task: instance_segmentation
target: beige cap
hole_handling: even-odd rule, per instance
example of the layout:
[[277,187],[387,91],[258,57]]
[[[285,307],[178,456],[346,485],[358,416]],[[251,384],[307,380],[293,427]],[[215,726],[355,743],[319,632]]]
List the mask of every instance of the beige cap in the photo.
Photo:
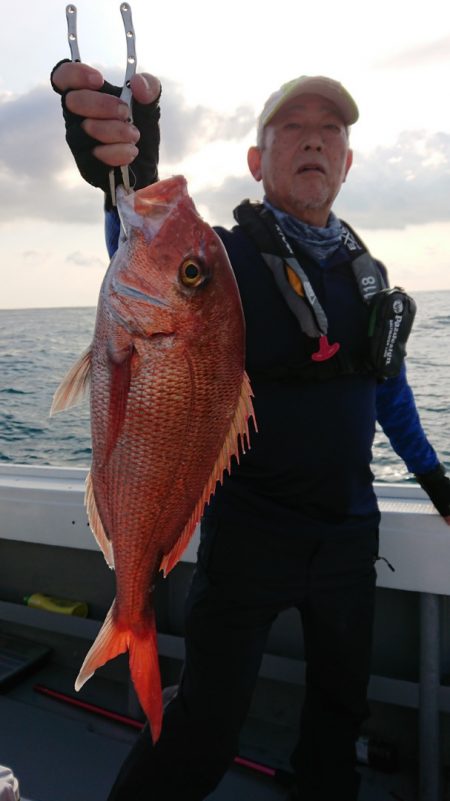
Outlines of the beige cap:
[[261,142],[263,129],[284,104],[293,97],[308,93],[317,94],[326,98],[334,104],[340,113],[345,124],[350,126],[358,120],[359,113],[356,103],[340,82],[323,76],[301,76],[284,84],[268,98],[258,120],[257,133],[257,141],[259,146]]

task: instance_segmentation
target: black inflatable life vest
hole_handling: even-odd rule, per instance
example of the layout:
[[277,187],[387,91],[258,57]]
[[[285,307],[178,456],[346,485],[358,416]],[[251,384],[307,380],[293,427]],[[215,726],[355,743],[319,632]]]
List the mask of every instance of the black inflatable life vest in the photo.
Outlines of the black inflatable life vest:
[[348,224],[342,221],[342,245],[346,248],[362,302],[367,305],[369,312],[367,355],[363,362],[356,364],[345,354],[340,351],[338,343],[328,343],[328,323],[326,315],[315,294],[308,277],[271,210],[263,204],[244,200],[234,211],[235,219],[253,241],[274,277],[275,283],[306,336],[317,340],[318,349],[311,355],[311,363],[299,369],[299,373],[309,379],[325,380],[333,375],[355,373],[372,373],[379,379],[394,377],[400,372],[406,353],[406,343],[412,327],[416,310],[415,301],[400,287],[388,288],[382,274],[366,247]]

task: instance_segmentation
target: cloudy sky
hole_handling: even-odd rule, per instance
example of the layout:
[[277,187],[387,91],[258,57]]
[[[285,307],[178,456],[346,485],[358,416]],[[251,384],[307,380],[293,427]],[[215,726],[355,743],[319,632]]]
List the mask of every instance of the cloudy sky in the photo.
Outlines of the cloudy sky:
[[[450,289],[450,14],[447,0],[429,0],[426,4],[400,0],[379,0],[373,5],[354,0],[303,4],[288,0],[231,0],[219,5],[208,0],[161,3],[132,0],[139,68],[157,74],[163,82],[161,177],[184,172],[200,211],[210,223],[231,224],[231,209],[244,197],[261,198],[261,188],[247,174],[246,153],[254,138],[254,120],[267,96],[283,82],[300,74],[326,74],[341,80],[356,98],[362,116],[352,132],[354,165],[334,210],[355,227],[375,255],[388,265],[391,281],[411,289]],[[68,55],[64,1],[55,0],[0,2],[0,233],[2,242],[0,308],[95,305],[100,282],[107,264],[102,227],[102,201],[97,191],[82,183],[74,169],[65,142],[58,97],[49,89],[48,74],[55,62]],[[100,68],[109,80],[121,82],[125,66],[125,44],[118,0],[78,0],[78,39],[83,60]]]

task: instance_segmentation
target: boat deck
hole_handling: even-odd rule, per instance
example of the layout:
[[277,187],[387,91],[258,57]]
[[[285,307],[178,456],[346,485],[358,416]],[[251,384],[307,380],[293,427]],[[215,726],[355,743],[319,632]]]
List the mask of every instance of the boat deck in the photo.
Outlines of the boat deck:
[[[72,696],[74,676],[73,670],[47,663],[0,695],[0,762],[12,768],[20,783],[22,801],[80,801],[80,792],[84,801],[100,801],[106,797],[119,767],[138,733],[124,724],[104,719],[90,712],[60,702],[35,691],[35,685],[43,685]],[[279,801],[289,799],[290,789],[271,777],[238,765],[233,765],[208,801]],[[403,769],[402,773],[384,774],[365,767],[360,768],[363,778],[360,796],[361,801],[417,801],[414,776]],[[122,683],[93,678],[83,690],[83,699],[127,715],[129,702],[126,688]],[[273,739],[274,731],[267,732],[267,751],[264,755],[264,722],[249,718],[242,741],[260,740],[256,751],[252,753],[247,744],[242,755],[278,767],[279,761]],[[279,746],[283,744],[286,734],[280,731]],[[332,746],[324,737],[324,748]]]
[[[87,650],[98,632],[114,594],[114,581],[89,531],[83,504],[85,470],[75,469],[0,465],[0,634],[22,637],[52,650],[50,660],[0,694],[0,763],[12,767],[21,784],[22,801],[103,801],[135,736],[137,731],[35,692],[36,683],[73,696],[73,682]],[[384,560],[377,564],[378,580],[372,673],[368,688],[372,711],[367,732],[397,747],[402,773],[386,774],[362,766],[361,801],[450,801],[450,629],[449,532],[419,487],[384,485],[376,487],[383,515],[380,536],[380,554],[396,567],[393,573]],[[297,611],[288,609],[274,624],[266,647],[252,708],[241,737],[240,756],[279,771],[289,771],[288,756],[295,743],[298,714],[304,694],[305,655]],[[160,661],[165,685],[177,683],[184,654],[183,632],[184,600],[195,560],[196,536],[174,572],[160,583],[156,594]],[[127,658],[118,657],[88,682],[78,697],[128,716],[138,716],[129,690]],[[234,764],[209,801],[275,801],[289,798],[289,789],[268,776]],[[23,597],[37,590],[61,597],[83,599],[89,604],[90,618],[71,618],[24,606]],[[323,732],[324,751],[334,747]]]

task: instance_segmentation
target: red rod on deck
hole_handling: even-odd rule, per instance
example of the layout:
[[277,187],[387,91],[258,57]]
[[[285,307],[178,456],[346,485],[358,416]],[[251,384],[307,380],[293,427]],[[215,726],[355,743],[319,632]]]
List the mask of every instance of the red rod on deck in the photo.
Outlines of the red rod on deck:
[[43,685],[37,684],[32,688],[37,692],[55,699],[104,717],[124,724],[140,730],[144,727],[144,723],[135,719],[107,709],[82,700],[61,692],[48,688]]
[[[139,730],[142,730],[145,724],[142,722],[130,717],[80,699],[68,694],[57,691],[40,684],[36,684],[33,688],[36,692],[57,700],[117,722],[127,725]],[[234,763],[268,776],[277,780],[279,771],[268,766],[257,763],[244,757],[236,756],[234,759]]]

